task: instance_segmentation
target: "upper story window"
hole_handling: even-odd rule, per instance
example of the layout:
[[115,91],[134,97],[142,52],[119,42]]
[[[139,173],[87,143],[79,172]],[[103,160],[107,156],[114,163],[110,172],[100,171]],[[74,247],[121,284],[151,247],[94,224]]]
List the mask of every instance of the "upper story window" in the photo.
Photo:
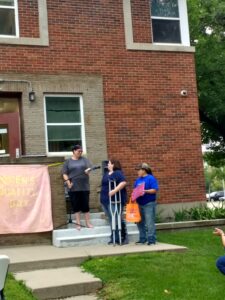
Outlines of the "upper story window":
[[186,14],[186,7],[184,6],[186,1],[180,0],[152,0],[151,3],[152,30],[153,39],[153,43],[170,44],[187,44],[189,38],[187,30],[188,26]]
[[17,0],[0,0],[0,36],[5,37],[18,37],[19,35],[18,16],[18,11]]
[[74,144],[81,144],[85,152],[85,142],[84,125],[83,110],[83,102],[81,96],[71,95],[49,95],[45,97],[46,128],[47,146],[47,155],[67,155],[71,153],[71,149]]

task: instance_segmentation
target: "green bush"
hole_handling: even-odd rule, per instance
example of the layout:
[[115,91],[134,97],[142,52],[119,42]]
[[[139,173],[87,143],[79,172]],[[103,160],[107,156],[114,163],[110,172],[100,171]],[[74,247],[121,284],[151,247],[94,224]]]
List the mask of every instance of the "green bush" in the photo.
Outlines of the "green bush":
[[225,218],[225,208],[213,208],[215,209],[210,208],[205,205],[201,205],[188,209],[183,209],[178,211],[174,211],[174,218],[175,222],[183,221],[200,220],[208,220]]

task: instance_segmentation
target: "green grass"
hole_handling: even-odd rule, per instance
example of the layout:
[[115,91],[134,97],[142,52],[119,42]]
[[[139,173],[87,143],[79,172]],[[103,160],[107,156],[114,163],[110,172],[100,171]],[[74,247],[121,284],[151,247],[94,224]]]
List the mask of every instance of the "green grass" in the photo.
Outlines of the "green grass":
[[11,273],[9,273],[7,277],[5,286],[4,291],[5,296],[6,300],[38,300],[32,295],[31,291],[29,291],[21,281],[16,281]]
[[225,254],[221,245],[219,238],[212,235],[212,230],[199,230],[168,233],[162,233],[158,235],[159,242],[164,242],[187,246],[189,250],[183,253],[155,253],[132,255],[94,259],[89,260],[83,264],[85,270],[92,273],[101,279],[104,283],[104,287],[99,293],[100,299],[113,300],[165,300],[220,300],[225,299],[225,277],[219,272],[215,266],[215,262],[218,257]]

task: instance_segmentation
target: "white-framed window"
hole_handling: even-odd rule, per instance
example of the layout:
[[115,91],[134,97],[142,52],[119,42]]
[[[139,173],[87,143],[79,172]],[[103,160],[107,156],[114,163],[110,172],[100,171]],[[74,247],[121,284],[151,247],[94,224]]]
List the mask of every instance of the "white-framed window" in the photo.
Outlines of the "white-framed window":
[[83,100],[81,95],[45,95],[45,111],[46,133],[46,139],[47,155],[52,156],[65,156],[71,154],[71,149],[74,144],[78,144],[82,145],[84,152],[86,152],[85,131],[84,125],[83,104]]
[[158,44],[174,44],[190,46],[189,33],[189,29],[187,13],[187,9],[186,0],[151,0],[151,9],[152,29],[152,33],[153,43]]
[[19,30],[18,11],[18,5],[17,0],[0,0],[0,37],[19,37]]

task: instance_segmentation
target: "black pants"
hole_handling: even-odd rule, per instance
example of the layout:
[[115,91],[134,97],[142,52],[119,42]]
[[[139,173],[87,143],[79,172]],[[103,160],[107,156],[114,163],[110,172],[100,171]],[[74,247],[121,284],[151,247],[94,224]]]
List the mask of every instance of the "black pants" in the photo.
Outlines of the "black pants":
[[89,212],[89,196],[90,192],[88,191],[71,191],[67,194],[69,194],[72,208],[74,213],[80,212],[85,213]]

